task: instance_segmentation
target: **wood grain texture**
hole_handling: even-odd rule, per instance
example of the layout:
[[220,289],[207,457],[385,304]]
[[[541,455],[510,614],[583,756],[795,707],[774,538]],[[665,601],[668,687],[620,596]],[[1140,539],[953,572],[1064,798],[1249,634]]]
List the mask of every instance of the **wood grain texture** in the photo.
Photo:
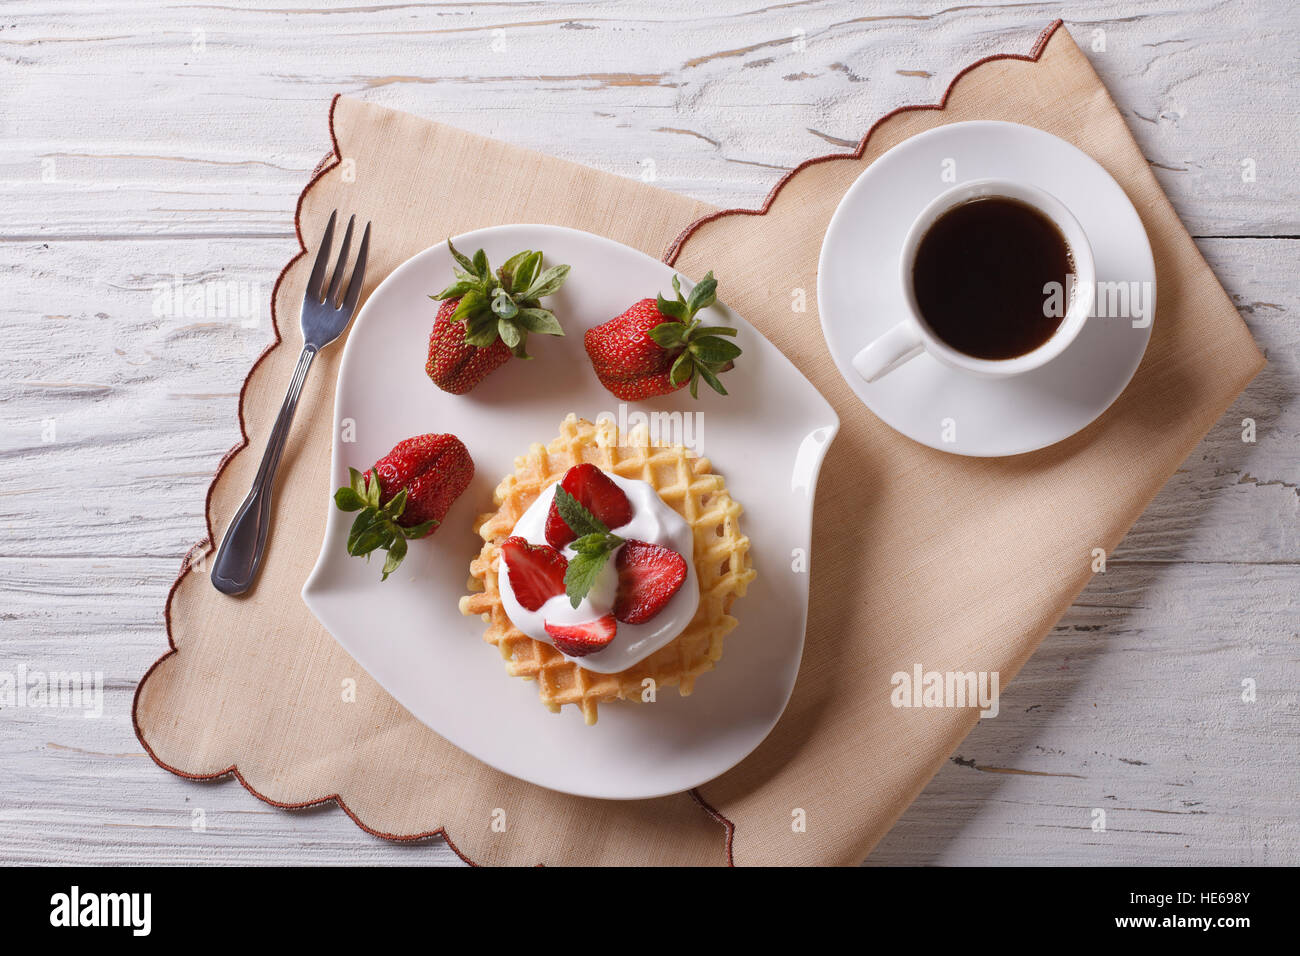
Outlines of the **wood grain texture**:
[[[249,363],[271,339],[268,301],[276,272],[293,251],[293,201],[328,144],[324,115],[332,93],[343,91],[729,206],[758,204],[783,170],[812,155],[849,147],[878,115],[901,104],[933,101],[960,66],[987,53],[1026,50],[1060,5],[813,2],[775,5],[616,2],[335,6],[325,13],[276,4],[250,7],[16,0],[0,11],[0,188],[7,214],[0,226],[1,311],[9,342],[0,356],[0,667],[103,672],[105,715],[92,720],[61,710],[0,710],[0,860],[24,862],[459,863],[441,842],[396,846],[366,835],[334,808],[284,812],[259,803],[233,781],[197,785],[161,772],[141,751],[128,717],[135,681],[165,646],[161,606],[182,555],[202,534],[202,497],[219,458],[238,439],[235,398]],[[1298,236],[1293,93],[1300,15],[1286,3],[1094,3],[1067,26],[1099,70],[1184,219],[1270,359],[1270,363],[1172,480],[1004,696],[1000,717],[982,722],[873,854],[870,863],[1298,862],[1296,738],[1300,731],[1300,531],[1297,304]],[[219,286],[258,305],[232,315],[208,306],[166,314],[175,284],[208,296]],[[1243,679],[1257,681],[1256,702],[1241,701]],[[1256,421],[1257,442],[1242,442],[1244,418]],[[1106,810],[1107,830],[1092,830],[1095,808]]]

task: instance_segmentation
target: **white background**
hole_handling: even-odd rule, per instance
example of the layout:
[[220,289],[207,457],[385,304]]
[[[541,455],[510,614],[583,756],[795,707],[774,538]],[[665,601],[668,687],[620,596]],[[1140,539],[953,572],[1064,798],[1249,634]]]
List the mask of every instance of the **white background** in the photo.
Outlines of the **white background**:
[[[334,807],[288,813],[260,803],[232,780],[201,785],[167,775],[145,756],[131,729],[130,700],[138,677],[166,647],[161,608],[184,552],[203,535],[203,494],[219,459],[239,439],[235,399],[249,364],[271,340],[268,300],[276,274],[296,248],[291,221],[296,197],[328,145],[329,97],[340,91],[634,178],[653,174],[658,185],[725,206],[756,206],[784,170],[813,155],[849,149],[877,116],[899,105],[935,101],[958,68],[990,52],[1028,52],[1038,31],[1059,15],[1089,55],[1187,225],[1270,362],[1179,471],[1003,697],[1000,717],[982,722],[869,859],[873,863],[1297,863],[1300,835],[1296,812],[1300,614],[1296,287],[1300,264],[1295,127],[1300,17],[1292,1],[1183,3],[699,2],[337,4],[317,13],[289,2],[173,5],[115,0],[8,0],[0,5],[0,316],[0,669],[103,670],[107,711],[99,721],[49,710],[0,711],[0,860],[66,862],[457,863],[439,841],[397,846],[364,834]],[[239,281],[261,306],[252,320],[155,316],[155,284]],[[1257,421],[1258,442],[1242,443],[1241,420]],[[1244,678],[1258,681],[1257,702],[1241,702]],[[1106,809],[1106,832],[1092,830],[1093,808]],[[191,831],[194,809],[203,809],[207,831]]]

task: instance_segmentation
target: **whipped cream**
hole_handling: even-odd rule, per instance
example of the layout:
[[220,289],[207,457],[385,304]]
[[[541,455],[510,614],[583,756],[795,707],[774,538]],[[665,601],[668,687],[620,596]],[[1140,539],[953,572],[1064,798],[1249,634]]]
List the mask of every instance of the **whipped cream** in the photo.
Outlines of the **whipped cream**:
[[[610,531],[625,539],[649,542],[673,549],[685,559],[688,572],[681,586],[656,616],[641,624],[618,623],[615,637],[606,647],[582,657],[568,657],[583,668],[598,673],[616,673],[638,663],[676,638],[695,615],[699,601],[699,587],[693,561],[694,534],[686,520],[662,501],[650,483],[605,473],[627,496],[633,508],[633,520]],[[504,610],[514,625],[532,639],[554,644],[543,623],[573,625],[594,621],[612,612],[618,584],[616,564],[621,547],[611,554],[588,594],[575,609],[566,594],[551,597],[536,612],[525,609],[516,599],[503,556],[497,560],[498,588]],[[558,482],[541,493],[518,520],[511,533],[537,545],[546,545],[545,524]],[[571,561],[576,553],[569,545],[561,551]]]

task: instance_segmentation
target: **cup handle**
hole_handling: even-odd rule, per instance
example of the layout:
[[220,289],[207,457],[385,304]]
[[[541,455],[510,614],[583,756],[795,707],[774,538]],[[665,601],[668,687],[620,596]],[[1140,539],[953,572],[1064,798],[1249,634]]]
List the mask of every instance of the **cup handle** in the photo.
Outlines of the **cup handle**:
[[857,353],[852,360],[852,366],[859,375],[869,383],[877,380],[921,353],[924,349],[922,340],[911,322],[904,320],[897,324]]

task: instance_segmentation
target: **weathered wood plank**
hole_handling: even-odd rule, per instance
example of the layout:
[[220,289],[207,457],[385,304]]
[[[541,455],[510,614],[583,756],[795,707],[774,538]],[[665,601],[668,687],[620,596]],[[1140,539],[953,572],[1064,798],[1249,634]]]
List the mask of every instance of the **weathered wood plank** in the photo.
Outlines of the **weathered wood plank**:
[[[1300,658],[1295,565],[1129,562],[1121,551],[1089,587],[1002,696],[999,716],[981,722],[870,857],[871,865],[952,863],[1148,865],[1158,863],[1294,865],[1300,832],[1294,804],[1300,784],[1294,745],[1300,730]],[[1258,684],[1253,704],[1242,701],[1244,679]],[[1104,810],[1105,831],[1093,830],[1096,809]]]
[[[899,104],[935,101],[958,68],[984,54],[1028,49],[1037,30],[1063,12],[1057,3],[994,4],[983,8],[926,3],[873,3],[869,13],[847,0],[753,10],[740,2],[657,4],[652,13],[631,2],[490,5],[376,6],[311,10],[160,7],[143,1],[81,6],[32,1],[7,4],[0,44],[6,84],[0,162],[5,237],[171,235],[285,235],[289,210],[305,176],[328,147],[323,110],[334,92],[350,93],[629,176],[653,173],[661,185],[722,205],[756,205],[786,167],[857,140],[876,117]],[[1288,4],[1197,2],[1178,6],[1106,0],[1068,24],[1106,81],[1171,197],[1195,234],[1300,234],[1289,124],[1300,17]],[[1241,163],[1254,160],[1255,181],[1243,182]]]
[[[1060,13],[1058,4],[814,3],[796,5],[589,3],[343,7],[326,12],[207,4],[164,8],[138,0],[73,5],[15,0],[0,15],[0,277],[0,319],[8,336],[0,364],[0,666],[102,672],[105,712],[96,720],[52,710],[0,711],[0,859],[29,862],[456,863],[445,845],[396,846],[367,836],[335,809],[284,813],[257,802],[232,781],[197,785],[161,772],[142,753],[128,718],[135,681],[164,646],[161,603],[183,553],[203,533],[202,496],[218,459],[237,439],[235,395],[250,362],[271,338],[266,301],[279,266],[293,252],[292,207],[307,174],[327,147],[323,108],[341,90],[634,177],[653,169],[658,184],[722,205],[757,205],[785,166],[852,143],[877,115],[899,104],[934,100],[960,65],[989,52],[1027,49],[1037,29]],[[871,862],[1296,862],[1297,586],[1300,576],[1296,297],[1300,242],[1236,238],[1200,242],[1271,362],[1178,472],[1004,697],[1002,715],[979,726],[873,856]],[[1213,237],[1298,235],[1292,103],[1300,13],[1281,0],[1259,5],[1201,0],[1179,6],[1103,0],[1067,24],[1100,71],[1192,232]],[[261,304],[249,314],[159,314],[160,283],[209,293],[224,282]],[[1239,700],[1244,677],[1259,681],[1255,704]],[[1241,442],[1241,419],[1257,421],[1257,442]],[[1107,810],[1107,831],[1091,830],[1093,808]],[[1255,159],[1255,182],[1241,178],[1245,158]],[[203,810],[206,831],[191,830],[194,809]]]

